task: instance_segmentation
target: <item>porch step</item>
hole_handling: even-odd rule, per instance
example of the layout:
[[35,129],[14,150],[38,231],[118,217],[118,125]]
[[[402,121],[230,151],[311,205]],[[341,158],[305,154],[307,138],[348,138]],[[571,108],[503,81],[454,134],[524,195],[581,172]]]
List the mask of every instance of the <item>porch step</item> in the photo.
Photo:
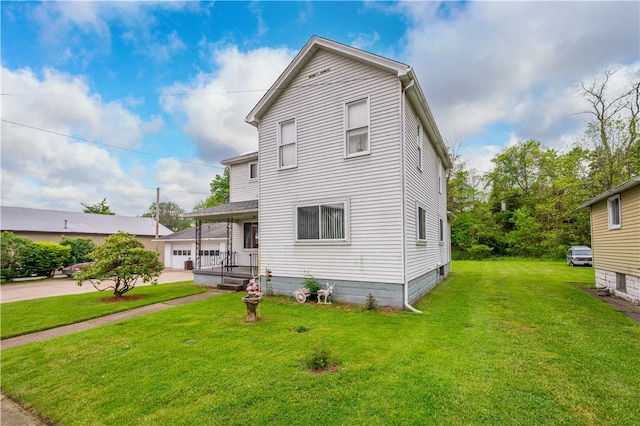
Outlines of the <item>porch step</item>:
[[225,277],[223,283],[219,284],[217,287],[220,289],[235,291],[239,292],[245,290],[249,280],[248,278],[229,277]]

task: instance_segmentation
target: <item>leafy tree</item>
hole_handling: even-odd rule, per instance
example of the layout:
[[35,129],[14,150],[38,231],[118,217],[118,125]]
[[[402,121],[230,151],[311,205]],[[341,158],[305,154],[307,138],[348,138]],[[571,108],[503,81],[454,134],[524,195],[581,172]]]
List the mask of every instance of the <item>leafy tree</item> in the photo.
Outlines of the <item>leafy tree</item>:
[[34,243],[28,238],[17,236],[11,232],[7,231],[3,231],[0,235],[0,274],[3,281],[10,281],[14,278],[24,276],[28,274],[28,260],[34,247]]
[[95,249],[96,245],[90,238],[71,238],[63,235],[60,241],[60,245],[66,246],[70,246],[70,257],[67,265],[63,265],[66,266],[81,263],[88,262],[92,260],[90,253]]
[[591,115],[591,120],[588,124],[585,133],[585,140],[591,148],[589,159],[589,182],[590,192],[592,196],[606,191],[640,174],[640,139],[638,135],[638,120],[640,116],[640,81],[631,82],[627,88],[619,93],[613,94],[609,83],[616,71],[608,70],[603,73],[602,77],[587,83],[581,83],[580,92],[590,107],[585,113]]
[[56,270],[60,269],[65,265],[69,264],[71,248],[69,246],[65,246],[52,242],[41,241],[34,244],[33,248],[27,260],[27,263],[30,273],[45,276],[52,278]]
[[[163,268],[163,264],[158,259],[158,253],[145,249],[143,244],[132,235],[121,231],[108,237],[103,244],[97,247],[91,254],[94,260],[94,264],[81,270],[76,276],[77,285],[81,286],[85,281],[89,281],[97,290],[102,291],[112,288],[116,297],[120,297],[125,293],[133,289],[139,277],[146,283],[157,284],[157,280]],[[102,283],[108,280],[113,284],[101,287]]]
[[[177,203],[168,201],[170,202],[160,202],[159,217],[159,222],[168,227],[175,232],[188,228],[192,222],[188,219],[186,219],[182,216],[186,213]],[[156,204],[154,201],[150,206],[148,212],[142,215],[142,217],[156,218]]]
[[106,203],[106,197],[100,202],[92,205],[83,203],[80,204],[84,207],[83,213],[87,213],[98,214],[111,215],[115,215],[115,213],[111,211],[110,206]]
[[213,207],[221,204],[225,204],[229,202],[229,176],[230,170],[229,166],[226,166],[222,176],[217,174],[210,184],[211,194],[207,199],[195,205],[193,210],[198,210]]

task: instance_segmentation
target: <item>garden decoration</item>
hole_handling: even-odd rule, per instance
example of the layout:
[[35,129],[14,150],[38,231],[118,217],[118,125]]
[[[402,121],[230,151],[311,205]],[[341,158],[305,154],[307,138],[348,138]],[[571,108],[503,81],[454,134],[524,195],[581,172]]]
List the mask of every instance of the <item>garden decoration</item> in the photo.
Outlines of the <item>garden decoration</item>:
[[[331,284],[327,283],[327,289],[322,289],[318,290],[317,294],[318,296],[318,303],[331,304],[330,298],[332,294],[335,287],[335,283]],[[324,298],[324,302],[322,302],[323,297]]]
[[[327,289],[321,289],[317,291],[318,303],[331,304],[330,300],[330,296],[332,295],[335,284],[331,284],[327,283]],[[305,303],[307,299],[311,294],[311,291],[306,287],[301,287],[294,291],[294,296],[296,300],[300,303]],[[324,302],[321,300],[324,299]]]
[[259,286],[254,277],[248,282],[247,287],[248,295],[243,297],[241,300],[245,303],[247,310],[247,315],[246,322],[255,322],[257,319],[257,309],[258,305],[263,299],[263,294],[259,290]]

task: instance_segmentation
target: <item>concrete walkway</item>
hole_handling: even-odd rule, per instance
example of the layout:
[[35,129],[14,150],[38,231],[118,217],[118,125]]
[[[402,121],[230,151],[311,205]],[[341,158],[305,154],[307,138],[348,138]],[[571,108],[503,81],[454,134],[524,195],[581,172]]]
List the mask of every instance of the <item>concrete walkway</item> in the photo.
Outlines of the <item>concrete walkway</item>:
[[[157,303],[105,316],[82,322],[7,339],[0,341],[0,350],[42,340],[86,330],[126,319],[131,318],[206,299],[230,292],[214,289],[210,289],[206,292]],[[0,421],[3,426],[45,426],[46,424],[37,416],[2,394],[0,400]]]

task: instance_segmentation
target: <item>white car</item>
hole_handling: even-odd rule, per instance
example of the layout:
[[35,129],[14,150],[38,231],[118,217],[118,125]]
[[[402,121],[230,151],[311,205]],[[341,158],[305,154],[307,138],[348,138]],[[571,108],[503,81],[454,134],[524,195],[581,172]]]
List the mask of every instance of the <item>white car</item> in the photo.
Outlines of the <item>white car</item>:
[[592,266],[592,248],[585,246],[573,246],[569,248],[566,258],[567,260],[567,265],[572,266]]

